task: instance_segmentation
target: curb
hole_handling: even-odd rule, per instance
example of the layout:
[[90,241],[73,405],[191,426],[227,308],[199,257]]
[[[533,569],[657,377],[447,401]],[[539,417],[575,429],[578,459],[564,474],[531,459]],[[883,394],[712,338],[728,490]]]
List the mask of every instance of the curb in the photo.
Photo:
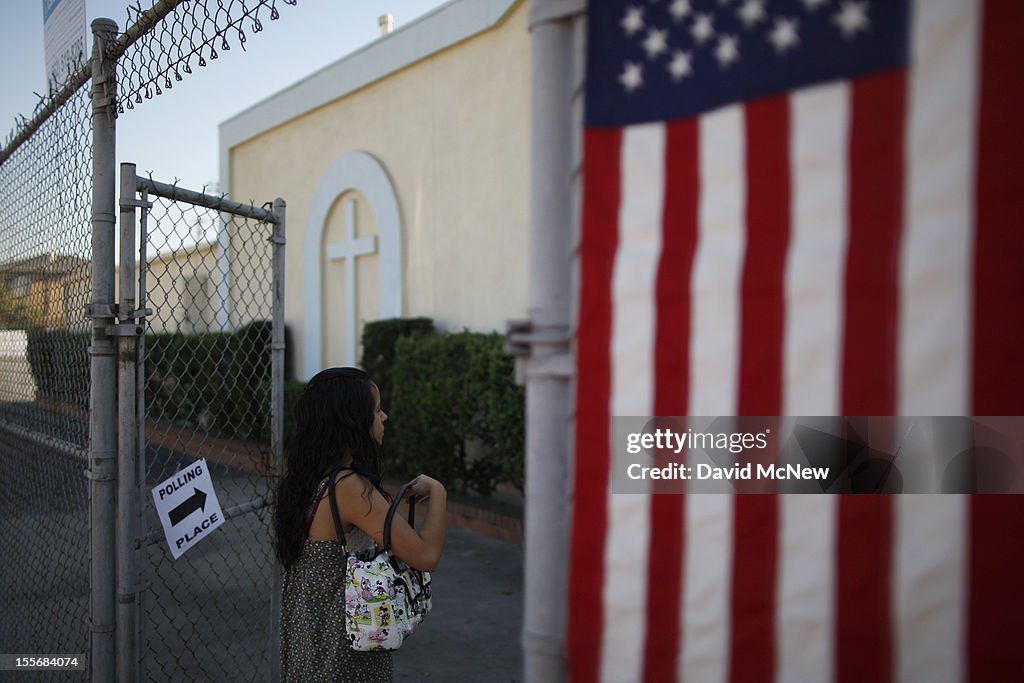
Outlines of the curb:
[[447,507],[447,519],[450,526],[466,529],[480,533],[521,546],[523,545],[523,528],[521,516],[517,517],[459,501],[449,499]]

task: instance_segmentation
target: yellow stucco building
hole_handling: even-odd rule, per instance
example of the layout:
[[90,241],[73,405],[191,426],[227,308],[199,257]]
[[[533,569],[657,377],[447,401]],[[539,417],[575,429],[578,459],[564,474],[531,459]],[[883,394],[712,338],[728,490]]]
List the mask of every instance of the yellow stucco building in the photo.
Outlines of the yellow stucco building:
[[180,332],[187,334],[203,333],[216,329],[216,311],[211,304],[218,276],[215,243],[204,241],[154,255],[147,260],[147,307],[158,313],[147,318],[151,333]]
[[[508,0],[453,0],[220,124],[220,184],[232,198],[284,198],[287,202],[286,321],[293,333],[296,368],[303,379],[325,366],[357,363],[362,326],[368,321],[396,317],[431,316],[441,329],[503,330],[507,319],[525,317],[527,305],[530,44],[527,26],[527,2]],[[245,277],[245,264],[231,263],[232,281]],[[218,257],[230,261],[232,253],[241,251],[231,246]]]

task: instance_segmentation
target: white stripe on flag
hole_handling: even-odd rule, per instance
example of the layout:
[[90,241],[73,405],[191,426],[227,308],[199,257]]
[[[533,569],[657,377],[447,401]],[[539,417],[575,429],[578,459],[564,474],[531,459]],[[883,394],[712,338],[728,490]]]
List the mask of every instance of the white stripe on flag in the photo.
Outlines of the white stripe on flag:
[[745,176],[743,110],[741,105],[733,105],[704,116],[699,121],[700,193],[697,252],[692,283],[692,336],[690,362],[689,413],[696,416],[732,415],[736,410],[739,342],[739,287],[745,239]]
[[965,664],[965,639],[964,628],[966,599],[967,515],[968,497],[956,495],[907,495],[893,496],[895,506],[894,595],[895,680],[899,683],[954,683],[963,680]]
[[786,274],[786,302],[783,415],[836,415],[840,409],[839,399],[845,257],[848,230],[847,195],[848,180],[849,86],[844,82],[802,90],[791,97],[792,124],[791,129],[792,227]]
[[734,496],[727,494],[690,494],[686,498],[685,564],[681,616],[682,645],[678,667],[678,680],[706,683],[719,683],[727,680],[731,629],[730,605],[732,565],[733,513]]
[[650,508],[650,494],[610,494],[608,531],[606,536],[603,599],[604,628],[601,655],[601,681],[608,683],[627,683],[641,680],[645,633],[647,569],[650,530],[647,522]]
[[[645,416],[652,414],[655,379],[653,375],[656,304],[656,277],[661,250],[661,228],[664,193],[664,161],[665,129],[659,123],[626,128],[623,137],[621,159],[621,198],[619,214],[619,239],[612,279],[612,351],[611,416]],[[649,547],[650,495],[612,495],[609,488],[609,522],[605,544],[604,609],[601,680],[611,683],[634,681],[641,678],[645,630],[647,574],[645,570]],[[617,473],[611,472],[610,483]]]
[[837,519],[837,497],[829,495],[784,494],[779,496],[780,512],[779,567],[776,617],[778,670],[776,678],[780,681],[833,681],[835,590],[835,538]]
[[929,0],[914,3],[910,81],[905,226],[902,255],[899,336],[898,414],[910,415],[963,415],[968,409],[968,358],[970,351],[970,310],[975,138],[975,102],[977,61],[978,3],[972,0]]

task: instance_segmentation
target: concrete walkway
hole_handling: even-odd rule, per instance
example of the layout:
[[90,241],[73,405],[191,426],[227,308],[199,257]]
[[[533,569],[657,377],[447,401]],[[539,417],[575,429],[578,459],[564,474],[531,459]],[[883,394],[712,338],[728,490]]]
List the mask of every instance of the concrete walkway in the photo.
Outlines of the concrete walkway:
[[439,569],[432,574],[433,596],[432,612],[393,656],[395,682],[414,681],[435,681],[469,683],[501,683],[522,681],[522,658],[520,640],[523,606],[523,554],[520,546],[465,529],[449,527],[444,554]]

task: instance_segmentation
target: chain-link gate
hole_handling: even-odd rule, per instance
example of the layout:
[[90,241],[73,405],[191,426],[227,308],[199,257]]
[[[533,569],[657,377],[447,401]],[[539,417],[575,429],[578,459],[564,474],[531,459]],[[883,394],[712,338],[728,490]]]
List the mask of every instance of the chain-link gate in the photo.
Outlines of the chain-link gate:
[[[271,542],[270,503],[280,461],[283,369],[283,287],[284,203],[278,199],[271,208],[260,208],[136,177],[134,164],[123,164],[121,182],[121,401],[134,400],[134,410],[122,408],[120,449],[122,466],[127,465],[125,451],[136,451],[139,508],[121,511],[122,515],[140,514],[134,543],[136,568],[121,566],[123,576],[138,575],[141,584],[120,586],[121,595],[138,590],[137,616],[119,612],[119,623],[136,621],[134,633],[119,638],[119,647],[138,638],[139,674],[143,680],[266,680],[276,668],[278,575]],[[199,459],[205,459],[226,522],[176,560],[172,559],[154,507],[151,488]],[[139,260],[134,264],[134,213],[138,209]],[[126,353],[141,360],[136,367],[125,362]],[[139,302],[131,301],[137,275]]]

